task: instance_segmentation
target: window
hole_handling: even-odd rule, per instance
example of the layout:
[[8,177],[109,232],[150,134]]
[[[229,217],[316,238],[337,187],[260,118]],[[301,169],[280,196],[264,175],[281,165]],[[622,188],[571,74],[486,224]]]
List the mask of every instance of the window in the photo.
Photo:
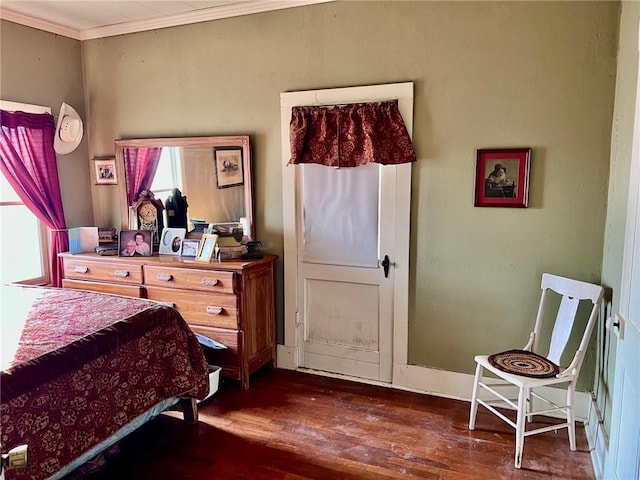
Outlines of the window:
[[[22,202],[3,174],[0,174],[0,285],[12,282],[19,282],[33,284],[46,284],[50,282],[49,267],[49,233],[47,228]],[[30,113],[51,113],[51,109],[47,107],[0,100],[0,108],[6,111],[22,111]]]
[[171,196],[173,188],[177,188],[182,191],[181,149],[180,147],[163,147],[160,157],[157,170],[150,188],[156,198],[162,200],[164,206],[166,204],[167,197]]
[[49,282],[48,259],[48,230],[24,204],[19,198],[4,176],[0,174],[0,284],[4,284],[18,281],[31,284],[44,284]]

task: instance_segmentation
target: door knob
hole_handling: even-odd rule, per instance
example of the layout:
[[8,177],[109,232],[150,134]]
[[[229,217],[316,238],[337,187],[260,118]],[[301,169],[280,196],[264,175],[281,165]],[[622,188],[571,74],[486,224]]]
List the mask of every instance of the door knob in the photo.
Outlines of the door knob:
[[391,264],[389,258],[386,254],[381,264],[384,270],[384,271],[385,278],[389,277],[388,276],[390,264]]

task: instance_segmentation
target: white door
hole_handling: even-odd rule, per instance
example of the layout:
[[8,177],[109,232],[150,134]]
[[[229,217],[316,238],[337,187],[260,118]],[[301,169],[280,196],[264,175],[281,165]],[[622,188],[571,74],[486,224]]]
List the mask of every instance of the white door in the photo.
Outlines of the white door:
[[622,281],[621,286],[620,313],[616,319],[619,326],[619,336],[616,357],[612,416],[613,420],[609,450],[605,466],[605,478],[619,480],[640,479],[640,409],[637,402],[640,397],[640,73],[639,71],[636,93],[636,107],[630,179]]
[[[394,343],[394,321],[406,321],[408,297],[408,254],[411,165],[385,166],[369,164],[361,167],[338,169],[317,165],[284,166],[291,178],[291,186],[285,180],[283,189],[294,188],[290,203],[285,200],[285,224],[290,219],[295,225],[285,227],[285,317],[295,315],[295,347],[297,367],[317,370],[385,382],[392,382]],[[384,86],[362,87],[282,94],[283,160],[288,162],[289,152],[285,145],[285,126],[288,139],[288,124],[292,106],[330,104],[398,99],[400,111],[411,136],[412,88],[411,83]],[[383,266],[388,257],[388,268]]]

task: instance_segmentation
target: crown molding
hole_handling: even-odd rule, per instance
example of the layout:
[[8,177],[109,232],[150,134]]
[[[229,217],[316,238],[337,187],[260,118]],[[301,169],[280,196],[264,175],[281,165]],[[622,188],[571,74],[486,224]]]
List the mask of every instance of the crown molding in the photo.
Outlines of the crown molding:
[[81,40],[81,31],[41,19],[19,13],[0,7],[0,19],[9,21],[26,26],[74,39]]
[[251,1],[198,10],[175,15],[159,17],[154,19],[128,22],[119,24],[81,30],[77,30],[57,24],[14,12],[0,7],[0,18],[31,27],[82,41],[146,31],[233,17],[303,6],[332,2],[337,0],[262,0],[260,1]]

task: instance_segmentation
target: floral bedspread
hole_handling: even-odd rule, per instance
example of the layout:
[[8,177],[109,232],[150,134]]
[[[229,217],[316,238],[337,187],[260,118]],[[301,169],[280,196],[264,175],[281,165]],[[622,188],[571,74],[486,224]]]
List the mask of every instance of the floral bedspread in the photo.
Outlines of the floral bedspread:
[[204,398],[208,392],[207,366],[198,341],[178,312],[172,308],[147,300],[74,290],[9,286],[2,288],[1,344],[2,370],[0,377],[0,439],[4,451],[22,444],[29,445],[28,468],[6,471],[6,480],[36,480],[48,478],[77,457],[114,433],[133,419],[164,399],[174,396]]

